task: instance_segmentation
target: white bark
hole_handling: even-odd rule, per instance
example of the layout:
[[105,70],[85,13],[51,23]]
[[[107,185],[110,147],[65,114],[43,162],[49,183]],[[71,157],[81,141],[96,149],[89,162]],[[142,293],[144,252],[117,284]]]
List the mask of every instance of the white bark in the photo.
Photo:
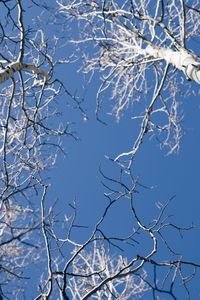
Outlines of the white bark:
[[152,56],[153,58],[157,58],[164,59],[168,64],[172,64],[173,65],[178,69],[184,72],[184,73],[189,79],[193,80],[199,84],[200,84],[200,63],[195,60],[194,56],[190,54],[187,50],[183,49],[182,49],[178,51],[174,51],[171,49],[164,48],[156,46],[148,45],[146,49],[143,51],[148,55]]
[[13,78],[15,72],[24,70],[31,71],[35,74],[37,75],[41,75],[44,77],[45,81],[45,83],[48,79],[48,74],[42,70],[31,64],[27,64],[19,62],[15,62],[8,65],[3,69],[0,70],[0,84],[8,80],[9,79]]

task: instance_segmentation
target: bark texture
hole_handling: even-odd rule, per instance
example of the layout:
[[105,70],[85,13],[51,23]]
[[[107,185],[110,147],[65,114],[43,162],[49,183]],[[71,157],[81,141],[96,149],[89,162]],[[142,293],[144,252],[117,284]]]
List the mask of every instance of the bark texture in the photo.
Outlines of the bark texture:
[[164,59],[168,64],[172,64],[173,65],[178,69],[184,72],[184,73],[189,79],[193,80],[199,84],[200,84],[200,63],[196,61],[195,57],[185,49],[182,49],[178,51],[174,51],[171,49],[148,45],[144,52],[148,55],[152,56],[153,58]]

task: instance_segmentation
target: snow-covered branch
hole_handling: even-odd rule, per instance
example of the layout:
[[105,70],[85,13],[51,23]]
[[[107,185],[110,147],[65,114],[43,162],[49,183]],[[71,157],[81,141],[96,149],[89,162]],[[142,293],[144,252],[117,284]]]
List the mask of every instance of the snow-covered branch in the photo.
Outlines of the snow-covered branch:
[[9,64],[5,67],[2,69],[0,69],[0,84],[8,80],[9,79],[13,79],[14,77],[15,72],[20,71],[31,71],[36,75],[40,75],[44,77],[45,84],[48,80],[48,74],[39,68],[32,64],[28,64],[20,62],[15,62]]
[[200,84],[200,62],[197,58],[195,59],[194,55],[193,55],[183,48],[178,51],[179,50],[175,51],[174,50],[160,47],[151,45],[148,45],[145,50],[146,54],[154,58],[161,59],[165,60],[167,64],[171,64],[176,68],[179,70],[183,71],[187,79],[193,80],[199,84]]
[[[108,98],[108,93],[114,106],[111,114],[115,115],[118,121],[128,107],[133,107],[132,120],[141,120],[140,124],[139,135],[134,139],[133,144],[140,139],[140,134],[146,119],[146,112],[149,112],[144,136],[149,133],[159,139],[161,147],[165,147],[168,153],[178,150],[180,139],[182,135],[180,124],[182,117],[179,113],[180,100],[178,100],[181,90],[186,89],[185,94],[196,88],[194,84],[200,84],[200,58],[193,52],[191,40],[197,37],[200,27],[199,4],[196,0],[191,5],[190,1],[179,1],[171,0],[167,3],[159,0],[153,2],[144,0],[123,2],[113,1],[88,1],[76,0],[71,3],[64,4],[60,0],[60,11],[66,19],[79,24],[80,37],[72,41],[82,54],[83,72],[89,74],[100,73],[101,84],[97,93],[97,118],[104,121],[104,117],[100,116],[103,101]],[[163,77],[166,77],[153,106],[150,106]],[[132,150],[125,152],[131,154],[135,151],[133,146]],[[165,119],[165,124],[158,122]],[[164,73],[168,65],[167,74]],[[91,52],[92,45],[95,49]],[[157,119],[157,115],[163,116]]]

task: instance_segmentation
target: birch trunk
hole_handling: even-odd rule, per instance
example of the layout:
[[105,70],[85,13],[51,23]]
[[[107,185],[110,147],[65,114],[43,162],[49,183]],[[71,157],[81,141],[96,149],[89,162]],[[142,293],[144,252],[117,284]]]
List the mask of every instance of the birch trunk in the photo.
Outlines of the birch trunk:
[[0,84],[12,78],[13,78],[15,72],[24,70],[31,71],[35,74],[37,75],[41,75],[44,77],[45,81],[45,83],[48,79],[48,74],[42,70],[31,64],[27,64],[19,62],[15,62],[8,65],[3,69],[0,70]]
[[172,64],[173,65],[178,69],[184,72],[185,76],[190,79],[193,80],[199,84],[200,84],[200,63],[195,60],[194,56],[190,54],[187,50],[183,49],[182,49],[178,51],[174,51],[170,49],[160,47],[151,45],[148,45],[146,49],[144,51],[146,55],[149,55],[153,57],[153,58],[157,58],[164,59],[168,64]]

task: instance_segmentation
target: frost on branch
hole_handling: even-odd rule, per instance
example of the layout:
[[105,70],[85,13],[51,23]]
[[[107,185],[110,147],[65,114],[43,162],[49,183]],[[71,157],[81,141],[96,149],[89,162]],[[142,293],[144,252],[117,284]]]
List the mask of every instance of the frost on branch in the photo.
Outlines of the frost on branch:
[[[42,173],[47,167],[51,167],[55,162],[58,150],[62,150],[62,143],[61,138],[66,135],[73,136],[71,131],[69,122],[63,124],[59,118],[61,114],[58,110],[57,103],[60,95],[65,100],[70,94],[62,82],[54,75],[58,62],[59,58],[55,59],[55,55],[58,44],[58,40],[51,36],[49,32],[45,33],[42,29],[40,15],[42,11],[40,6],[35,6],[36,11],[32,13],[30,21],[25,16],[25,12],[29,11],[32,0],[22,4],[21,0],[14,1],[2,2],[0,5],[2,12],[2,20],[0,28],[1,37],[0,50],[0,82],[1,86],[0,97],[0,196],[3,201],[10,201],[19,197],[29,198],[31,193],[36,187],[41,179]],[[45,17],[43,21],[45,25]]]
[[47,73],[42,70],[38,67],[34,65],[22,63],[20,62],[16,62],[14,63],[8,64],[6,67],[0,70],[0,83],[2,83],[8,80],[9,79],[13,79],[14,77],[15,72],[19,71],[28,70],[32,71],[36,76],[40,75],[44,78],[44,82],[47,82],[48,78],[49,77]]
[[[11,289],[14,287],[15,292],[17,292],[19,287],[23,292],[24,288],[21,289],[21,284],[26,278],[24,271],[29,264],[33,262],[35,263],[39,258],[39,253],[36,254],[36,250],[39,245],[39,241],[34,240],[32,236],[32,232],[36,231],[39,227],[36,218],[33,221],[34,213],[30,208],[15,204],[11,202],[6,204],[1,201],[0,210],[0,254],[1,264],[0,287],[2,288],[0,291],[0,295],[4,296],[5,287]],[[12,287],[12,282],[14,283]],[[37,238],[37,235],[34,236]]]
[[[33,1],[0,1],[1,18],[0,27],[0,145],[0,254],[1,261],[0,294],[6,285],[7,292],[14,281],[15,288],[15,297],[18,290],[23,290],[23,279],[28,278],[23,274],[28,262],[36,262],[41,241],[36,234],[40,226],[37,213],[38,209],[37,197],[41,192],[41,187],[45,170],[54,164],[57,156],[58,150],[62,150],[62,136],[72,135],[69,122],[62,124],[56,102],[61,94],[64,101],[70,94],[59,79],[54,74],[57,64],[55,57],[55,52],[58,45],[56,40],[50,41],[52,37],[46,36],[44,31],[40,28],[39,17],[42,11],[39,5],[35,6],[36,10],[30,11],[31,19],[28,15]],[[37,16],[37,25],[32,19]],[[21,285],[18,289],[18,280]],[[31,202],[34,196],[35,202]],[[27,17],[24,16],[27,11]]]
[[[104,99],[110,95],[113,106],[112,112],[118,120],[127,108],[131,109],[133,120],[137,120],[133,125],[135,129],[136,138],[134,138],[132,149],[119,155],[115,160],[127,156],[132,159],[142,143],[144,136],[148,133],[156,137],[162,147],[166,147],[169,153],[179,150],[179,144],[182,134],[180,125],[182,118],[180,111],[181,95],[188,95],[190,90],[194,88],[194,82],[200,84],[200,59],[192,51],[192,39],[198,38],[200,26],[200,5],[198,1],[184,1],[174,0],[166,1],[131,1],[86,1],[76,0],[67,4],[60,1],[60,12],[73,22],[79,21],[79,29],[80,35],[78,39],[71,41],[82,51],[84,60],[83,72],[90,73],[100,72],[102,82],[97,93],[97,118],[105,118],[99,116]],[[88,51],[83,46],[88,45]],[[93,51],[90,50],[93,45]]]
[[[121,256],[113,256],[110,254],[108,249],[106,249],[104,244],[100,242],[94,242],[90,251],[85,250],[78,254],[72,265],[72,270],[75,275],[70,279],[68,288],[70,291],[73,300],[80,300],[91,291],[107,278],[111,278],[121,270],[124,266],[128,264],[127,259]],[[104,299],[111,299],[112,297],[123,300],[134,298],[135,299],[140,299],[149,288],[143,279],[145,279],[147,275],[145,271],[144,271],[142,276],[140,277],[136,275],[129,274],[125,277],[121,278],[117,276],[113,280],[108,282],[104,287],[96,291],[98,292],[89,299],[95,299],[99,300]],[[73,252],[76,253],[77,249]]]

